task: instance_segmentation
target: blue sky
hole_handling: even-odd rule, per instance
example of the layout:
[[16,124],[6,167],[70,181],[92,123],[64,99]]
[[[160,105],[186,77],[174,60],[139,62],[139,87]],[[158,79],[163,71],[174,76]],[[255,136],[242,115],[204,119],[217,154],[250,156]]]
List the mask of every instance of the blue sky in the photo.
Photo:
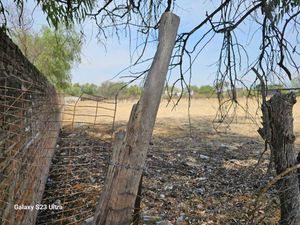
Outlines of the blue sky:
[[[100,43],[96,37],[97,32],[97,28],[92,21],[87,20],[83,25],[83,29],[86,39],[83,47],[81,63],[72,69],[72,83],[93,83],[98,84],[111,79],[117,74],[125,68],[130,65],[129,52],[129,39],[123,35],[119,40],[116,38],[109,38],[104,45]],[[192,84],[201,85],[212,84],[215,78],[217,68],[215,64],[218,58],[222,39],[221,35],[215,37],[213,41],[207,46],[205,51],[201,54],[193,65]],[[177,6],[174,11],[181,19],[179,32],[186,31],[198,24],[205,16],[206,11],[210,12],[214,9],[214,5],[213,1],[205,0],[201,1],[189,0],[177,1]],[[255,26],[248,23],[246,29],[238,31],[238,37],[241,42],[245,44],[247,52],[252,60],[257,56],[259,45],[259,34],[257,33],[252,36],[255,30]],[[33,14],[35,21],[34,26],[37,30],[43,25],[47,24],[44,16],[38,7]],[[150,57],[154,55],[155,51],[155,45],[150,45],[149,51],[146,55]],[[33,4],[33,0],[28,1],[28,10],[32,9]],[[246,79],[249,83],[254,80],[252,76],[247,76]],[[176,73],[171,76],[171,82],[178,78]],[[190,41],[195,41],[198,37],[196,37]],[[199,37],[204,33],[199,32]],[[118,81],[117,77],[112,81]],[[126,71],[123,75],[127,75]]]
[[[120,40],[116,38],[108,40],[105,47],[96,40],[95,36],[97,29],[94,23],[87,22],[84,26],[84,32],[87,37],[87,39],[83,49],[82,63],[72,70],[73,78],[73,82],[86,83],[84,82],[100,83],[113,77],[126,67],[130,65],[129,54],[129,42],[128,38],[124,37]],[[187,0],[182,8],[177,7],[176,13],[181,17],[180,31],[189,29],[199,21],[199,19],[204,17],[205,13],[204,7],[202,7],[201,1]],[[214,61],[209,59],[217,58],[216,49],[213,51],[209,51],[205,57],[199,57],[199,62],[194,65],[195,75],[193,78],[193,82],[199,84],[205,84],[212,83],[214,79],[214,72],[216,68],[208,67]],[[148,56],[153,56],[155,52],[155,46],[151,46]],[[175,73],[174,76],[171,80],[177,79]]]

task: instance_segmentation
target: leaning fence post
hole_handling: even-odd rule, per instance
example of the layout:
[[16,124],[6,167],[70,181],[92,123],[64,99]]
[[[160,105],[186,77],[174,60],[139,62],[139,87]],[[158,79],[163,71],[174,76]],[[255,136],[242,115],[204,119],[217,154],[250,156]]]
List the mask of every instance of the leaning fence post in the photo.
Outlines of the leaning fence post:
[[114,146],[112,160],[109,167],[104,189],[95,213],[94,220],[94,224],[99,225],[129,225],[132,221],[132,216],[136,197],[146,158],[148,148],[156,118],[165,81],[176,37],[180,18],[170,12],[165,12],[162,16],[159,29],[159,44],[151,67],[148,74],[140,101],[133,107],[125,135],[118,134]]

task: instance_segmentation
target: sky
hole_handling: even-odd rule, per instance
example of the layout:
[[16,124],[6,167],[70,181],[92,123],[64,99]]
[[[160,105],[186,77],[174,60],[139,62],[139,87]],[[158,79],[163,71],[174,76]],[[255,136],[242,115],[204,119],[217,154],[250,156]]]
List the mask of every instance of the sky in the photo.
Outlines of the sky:
[[[109,80],[117,75],[122,70],[130,65],[129,52],[129,39],[123,36],[120,41],[116,38],[108,40],[108,41],[105,47],[100,43],[99,43],[95,37],[97,30],[94,23],[86,23],[84,26],[84,33],[86,34],[87,38],[86,42],[83,48],[82,62],[72,70],[73,78],[73,82],[84,83],[94,83],[98,84],[104,81]],[[181,8],[178,7],[175,13],[179,15],[181,19],[179,31],[186,30],[199,22],[199,17],[203,19],[206,12],[202,6],[201,1],[186,0],[185,6]],[[193,83],[200,85],[209,84],[213,82],[214,78],[214,73],[216,68],[209,68],[209,65],[213,63],[213,60],[208,60],[207,56],[211,59],[216,58],[217,56],[214,51],[209,51],[205,57],[200,56],[199,61],[194,67],[195,71],[195,75],[193,78]],[[153,45],[150,50],[149,57],[153,56],[157,47]],[[178,77],[175,73],[171,79],[173,81]],[[119,79],[113,79],[116,81]],[[126,73],[122,75],[127,75]]]
[[[129,48],[129,37],[121,36],[120,40],[115,37],[108,39],[105,44],[99,42],[96,36],[97,32],[97,28],[93,21],[87,20],[82,26],[85,37],[85,41],[83,45],[82,52],[81,62],[72,69],[72,83],[93,83],[98,85],[103,82],[108,81],[120,81],[119,77],[115,77],[119,72],[130,65]],[[203,85],[212,84],[215,79],[217,69],[216,62],[219,56],[222,39],[221,35],[215,37],[211,43],[207,46],[205,51],[199,55],[193,66],[192,75],[192,84],[199,85]],[[212,12],[214,8],[214,1],[202,0],[204,1],[187,0],[183,1],[178,1],[174,11],[181,19],[179,29],[179,33],[183,31],[187,31],[199,23],[204,18],[207,11]],[[251,27],[251,22],[247,29],[238,31],[238,39],[245,44],[247,53],[254,59],[258,52],[259,40],[259,35],[254,33],[255,27]],[[33,14],[34,22],[34,27],[37,31],[41,26],[48,25],[40,8],[36,8]],[[146,55],[150,57],[154,56],[156,45],[152,43]],[[27,4],[29,10],[33,8],[34,4],[33,0],[29,0]],[[174,73],[170,78],[170,82],[174,81],[178,78],[178,74]],[[253,77],[248,76],[245,81],[250,83],[253,81]],[[204,33],[203,32],[190,41],[194,42]],[[128,71],[121,75],[129,75]],[[141,65],[139,69],[143,70],[144,69]],[[248,44],[251,38],[251,45]]]

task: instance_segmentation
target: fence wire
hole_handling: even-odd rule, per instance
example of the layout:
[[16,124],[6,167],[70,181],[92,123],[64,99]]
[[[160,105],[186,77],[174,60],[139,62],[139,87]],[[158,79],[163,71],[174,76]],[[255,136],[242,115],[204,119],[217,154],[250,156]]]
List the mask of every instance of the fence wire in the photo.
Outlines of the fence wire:
[[[114,128],[116,105],[115,100],[109,100],[102,97],[83,94],[79,97],[69,97],[56,93],[53,87],[48,83],[44,77],[38,77],[34,80],[30,77],[24,77],[7,74],[5,69],[0,72],[0,187],[0,224],[33,224],[37,215],[37,224],[77,224],[93,215],[95,205],[103,184],[109,153],[111,138]],[[25,206],[35,207],[32,210],[21,208]]]
[[[114,100],[109,100],[99,96],[95,96],[86,94],[83,94],[79,97],[65,97],[65,104],[63,105],[62,124],[52,163],[46,185],[46,187],[41,204],[46,210],[39,210],[37,224],[78,224],[93,216],[98,197],[102,189],[110,153],[110,144],[114,127],[116,103]],[[49,210],[50,205],[57,205],[57,210]]]

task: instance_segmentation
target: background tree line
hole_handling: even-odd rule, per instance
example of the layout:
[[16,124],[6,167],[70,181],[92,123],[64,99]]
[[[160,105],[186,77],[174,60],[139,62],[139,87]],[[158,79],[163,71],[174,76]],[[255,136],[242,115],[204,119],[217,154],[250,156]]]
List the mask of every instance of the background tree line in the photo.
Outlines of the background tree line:
[[112,82],[108,81],[101,84],[102,85],[98,85],[91,83],[81,84],[77,83],[73,84],[69,84],[68,87],[64,90],[65,94],[75,96],[79,96],[83,93],[94,95],[103,96],[109,98],[114,98],[118,93],[118,97],[122,99],[129,98],[135,98],[139,97],[142,91],[142,87],[138,85],[128,85],[124,82]]
[[[78,83],[72,84],[70,83],[62,90],[65,94],[73,96],[79,96],[83,93],[94,95],[103,96],[109,98],[114,98],[118,93],[118,98],[125,99],[132,98],[132,99],[140,97],[143,89],[141,85],[133,84],[135,85],[129,85],[125,82],[114,82],[108,81],[98,85],[91,83],[80,84]],[[196,86],[198,85],[191,85],[189,91],[186,87],[183,91],[180,87],[171,87],[166,85],[164,94],[163,98],[176,98],[180,96],[184,98],[189,97],[189,94],[193,98],[202,98],[217,97],[217,92],[218,88],[216,86],[208,85]],[[261,90],[260,85],[256,85],[252,90],[248,90],[244,88],[237,88],[237,96],[241,97],[248,96],[256,96]],[[269,90],[276,90],[285,88],[285,86],[281,84],[276,84],[270,85],[268,87]],[[296,82],[292,84],[292,87],[300,87],[300,86],[296,85]],[[286,90],[282,92],[287,92]]]
[[[118,93],[118,97],[123,99],[128,98],[136,98],[140,96],[142,92],[142,86],[134,84],[135,85],[128,85],[124,82],[110,82],[108,81],[101,84],[102,85],[97,85],[92,83],[80,84],[76,83],[74,84],[70,84],[64,91],[66,94],[74,96],[79,96],[83,93],[94,95],[98,95],[110,98],[114,98]],[[210,97],[215,96],[215,88],[209,85],[199,86],[194,85],[190,87],[190,94],[194,97]],[[173,87],[172,92],[173,93],[172,97],[178,97],[182,91],[181,88]],[[172,87],[166,86],[164,95],[165,97],[169,96],[168,94]],[[188,97],[189,93],[187,89],[185,89],[182,94],[183,97]]]
[[[142,92],[142,86],[136,84],[132,85],[128,85],[124,82],[112,82],[108,81],[101,84],[102,85],[97,85],[92,83],[80,84],[77,83],[68,85],[68,86],[64,91],[66,94],[74,96],[79,96],[83,93],[94,95],[98,95],[110,98],[114,98],[118,93],[118,97],[123,99],[128,98],[136,98],[140,96]],[[215,88],[209,85],[199,86],[194,85],[190,87],[190,94],[194,97],[210,97],[215,95]],[[178,97],[182,91],[181,88],[176,87],[172,87],[166,86],[164,95],[169,97],[168,92],[170,93],[171,89],[173,94],[172,97]],[[189,92],[186,88],[183,92],[183,97],[188,97]]]

